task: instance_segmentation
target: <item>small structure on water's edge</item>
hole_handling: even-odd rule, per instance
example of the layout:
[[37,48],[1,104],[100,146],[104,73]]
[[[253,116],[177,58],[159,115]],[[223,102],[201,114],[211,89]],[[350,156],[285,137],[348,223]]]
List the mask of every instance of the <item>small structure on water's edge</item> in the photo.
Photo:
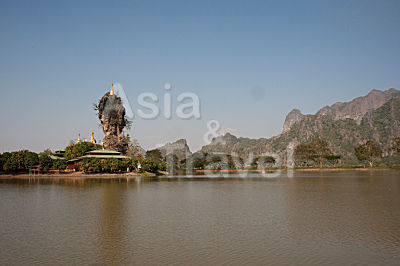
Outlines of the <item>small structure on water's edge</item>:
[[87,158],[109,159],[113,158],[121,160],[129,157],[122,155],[121,152],[110,150],[91,150],[93,151],[86,152],[85,155],[81,156],[77,158],[73,159],[67,161],[67,169],[74,170],[78,169],[78,163],[84,159]]

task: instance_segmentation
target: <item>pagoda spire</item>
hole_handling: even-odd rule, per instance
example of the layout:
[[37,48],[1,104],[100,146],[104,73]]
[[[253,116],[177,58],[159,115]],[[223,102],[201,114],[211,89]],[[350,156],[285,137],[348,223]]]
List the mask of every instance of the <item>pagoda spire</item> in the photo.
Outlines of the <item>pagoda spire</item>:
[[77,143],[80,144],[81,143],[81,139],[80,134],[78,134],[78,138]]
[[112,87],[110,93],[110,95],[114,95],[113,84],[112,82]]
[[92,131],[91,134],[91,138],[90,142],[94,144],[96,143],[96,141],[94,137],[94,133]]

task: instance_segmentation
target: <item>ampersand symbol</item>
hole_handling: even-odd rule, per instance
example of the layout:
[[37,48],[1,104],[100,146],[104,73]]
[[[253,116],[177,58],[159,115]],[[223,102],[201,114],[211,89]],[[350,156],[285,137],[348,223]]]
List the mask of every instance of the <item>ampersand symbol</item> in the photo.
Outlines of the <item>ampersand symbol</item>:
[[217,133],[220,128],[220,125],[218,121],[216,120],[211,120],[207,122],[207,126],[208,132],[205,133],[203,139],[204,140],[206,144],[210,144],[213,138],[215,138],[219,136]]

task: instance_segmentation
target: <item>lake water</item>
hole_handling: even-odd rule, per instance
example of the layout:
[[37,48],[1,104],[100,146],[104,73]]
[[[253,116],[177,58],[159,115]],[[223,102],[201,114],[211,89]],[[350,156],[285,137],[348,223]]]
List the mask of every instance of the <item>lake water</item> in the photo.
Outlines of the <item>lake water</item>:
[[0,265],[111,265],[126,264],[151,265],[155,264],[196,265],[232,264],[237,265],[280,265],[284,264],[323,265],[332,264],[391,265],[400,263],[400,171],[363,171],[296,172],[293,178],[284,177],[274,178],[235,178],[172,178],[149,182],[141,182],[121,180],[59,181],[43,181],[38,184],[30,184],[26,181],[0,181]]

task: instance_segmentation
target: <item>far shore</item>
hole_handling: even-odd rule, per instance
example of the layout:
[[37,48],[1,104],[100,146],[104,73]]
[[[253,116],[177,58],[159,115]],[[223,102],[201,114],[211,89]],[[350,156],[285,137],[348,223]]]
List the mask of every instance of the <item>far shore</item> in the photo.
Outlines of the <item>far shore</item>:
[[127,173],[105,173],[87,174],[83,172],[75,172],[73,173],[60,173],[44,174],[40,174],[30,175],[25,173],[19,174],[0,174],[0,179],[4,180],[19,179],[64,179],[74,180],[91,179],[119,179],[123,178],[128,179],[135,179],[139,177],[146,176],[155,176],[154,174],[144,173],[133,173],[135,172]]
[[[6,180],[19,179],[23,180],[40,179],[49,179],[74,180],[107,179],[134,179],[142,177],[148,177],[165,176],[169,174],[166,172],[159,172],[158,175],[151,173],[139,173],[135,172],[125,173],[94,173],[74,172],[60,173],[49,173],[30,175],[26,173],[10,174],[0,173],[0,180]],[[296,168],[292,171],[308,172],[307,171],[313,172],[318,171],[363,171],[386,170],[399,171],[400,168],[377,167],[371,168],[363,167],[358,168]],[[245,170],[241,169],[235,170],[194,170],[194,173],[200,174],[205,173],[241,173],[245,172],[256,173],[261,173],[261,170]],[[284,169],[266,169],[265,172],[268,173],[272,173],[277,171],[281,171],[285,172],[292,169],[282,168]]]
[[[400,170],[400,168],[378,167],[369,168],[367,167],[362,167],[352,168],[348,167],[350,168],[295,168],[291,169],[287,168],[267,169],[264,171],[268,173],[272,173],[278,171],[291,171],[289,170],[296,171],[353,171],[351,170],[359,171],[380,170]],[[222,172],[226,173],[245,172],[249,172],[260,173],[263,171],[261,170],[248,170],[240,169],[236,170],[232,169],[227,169],[225,170],[195,170],[196,173],[203,173]]]

